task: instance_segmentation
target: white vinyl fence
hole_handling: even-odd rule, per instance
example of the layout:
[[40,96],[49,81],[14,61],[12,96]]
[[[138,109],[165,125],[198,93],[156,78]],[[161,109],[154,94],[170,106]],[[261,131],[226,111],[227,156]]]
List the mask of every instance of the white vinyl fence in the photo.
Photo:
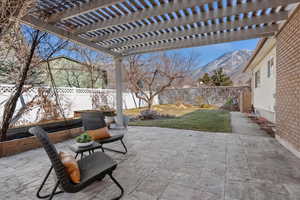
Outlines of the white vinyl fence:
[[[57,91],[60,103],[66,117],[72,117],[74,112],[78,110],[86,110],[93,109],[93,105],[92,100],[93,97],[98,97],[96,101],[97,105],[107,105],[111,107],[116,108],[116,91],[113,89],[100,89],[78,88],[59,87],[56,91]],[[40,116],[43,111],[40,106],[44,103],[41,98],[40,101],[34,100],[41,105],[36,105],[32,107],[32,109],[23,114],[20,118],[15,118],[15,122],[12,122],[18,125],[23,125],[21,124],[36,122],[40,120]],[[39,88],[31,88],[22,95],[17,104],[16,113],[29,102],[34,98],[39,95],[40,91],[51,91],[49,87],[41,87]],[[141,107],[146,106],[146,102],[138,100],[132,93],[128,92],[123,92],[123,108],[126,109],[136,108],[140,105]],[[9,97],[11,93],[15,90],[14,86],[10,85],[0,85],[0,120],[1,120],[5,103]],[[154,105],[159,103],[157,96],[154,101]],[[51,95],[50,99],[55,102],[55,96]],[[54,92],[49,92],[52,94]]]

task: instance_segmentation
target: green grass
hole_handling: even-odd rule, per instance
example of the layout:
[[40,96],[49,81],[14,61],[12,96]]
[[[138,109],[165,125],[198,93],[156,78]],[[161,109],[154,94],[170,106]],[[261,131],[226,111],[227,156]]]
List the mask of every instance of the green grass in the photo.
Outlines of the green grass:
[[168,119],[150,120],[138,121],[130,122],[129,125],[134,126],[143,126],[156,127],[171,128],[182,129],[202,131],[217,132],[231,132],[230,118],[230,114],[228,111],[210,110],[198,110],[176,118]]
[[[152,109],[162,114],[166,114],[178,117],[182,116],[195,111],[203,109],[199,106],[190,105],[186,104],[185,105],[167,104],[162,104],[158,105],[153,105]],[[124,113],[125,114],[129,116],[136,116],[140,114],[140,112],[147,109],[147,107],[141,107],[143,108],[129,109],[125,110]],[[211,104],[209,109],[214,110],[212,109],[217,109],[217,107],[212,105]]]

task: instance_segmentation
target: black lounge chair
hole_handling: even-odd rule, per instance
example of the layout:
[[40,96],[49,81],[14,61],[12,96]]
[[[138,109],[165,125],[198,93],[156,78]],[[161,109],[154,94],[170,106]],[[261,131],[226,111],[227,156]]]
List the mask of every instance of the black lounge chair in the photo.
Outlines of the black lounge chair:
[[[29,130],[29,132],[37,137],[41,143],[47,153],[52,165],[46,175],[43,181],[36,194],[38,198],[43,199],[47,198],[50,200],[57,194],[65,192],[68,193],[76,193],[80,191],[89,185],[96,181],[100,181],[107,175],[109,175],[113,182],[118,186],[122,193],[117,197],[113,198],[113,200],[119,200],[123,195],[124,191],[122,187],[112,175],[113,171],[117,168],[117,163],[110,158],[109,156],[102,152],[96,152],[78,161],[79,166],[81,175],[81,180],[79,184],[74,184],[70,179],[67,173],[63,164],[60,159],[57,151],[54,145],[50,141],[48,137],[48,133],[39,127],[34,127]],[[57,179],[55,186],[53,188],[51,193],[46,195],[41,195],[40,193],[44,186],[53,168],[55,172]],[[62,190],[57,192],[58,187]]]
[[[119,134],[115,135],[112,135],[112,137],[99,140],[95,141],[102,145],[102,150],[104,153],[104,150],[112,151],[117,153],[126,154],[127,152],[127,148],[123,140],[124,136],[124,134]],[[82,121],[84,130],[93,130],[105,127],[107,126],[105,122],[103,114],[100,112],[86,112],[81,114]],[[125,151],[121,151],[105,147],[103,147],[103,144],[111,143],[116,141],[120,141]]]

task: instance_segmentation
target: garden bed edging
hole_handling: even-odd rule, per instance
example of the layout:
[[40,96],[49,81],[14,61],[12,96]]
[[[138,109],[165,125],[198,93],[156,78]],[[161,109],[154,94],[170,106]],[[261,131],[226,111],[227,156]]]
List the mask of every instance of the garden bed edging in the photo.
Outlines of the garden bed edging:
[[[35,136],[30,136],[32,137],[29,137],[1,142],[0,143],[0,158],[3,157],[12,155],[23,152],[41,147],[40,143]],[[76,128],[65,130],[49,133],[48,135],[50,139],[53,143],[58,143],[75,137],[79,135],[83,132],[83,128],[81,127],[77,127],[79,128]]]

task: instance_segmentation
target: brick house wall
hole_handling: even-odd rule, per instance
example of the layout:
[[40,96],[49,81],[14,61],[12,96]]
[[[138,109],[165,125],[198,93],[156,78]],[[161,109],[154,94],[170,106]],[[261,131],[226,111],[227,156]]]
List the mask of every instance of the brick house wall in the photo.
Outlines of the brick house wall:
[[277,137],[282,144],[299,156],[300,154],[300,7],[298,7],[294,13],[277,36],[277,68],[276,95],[276,111]]

